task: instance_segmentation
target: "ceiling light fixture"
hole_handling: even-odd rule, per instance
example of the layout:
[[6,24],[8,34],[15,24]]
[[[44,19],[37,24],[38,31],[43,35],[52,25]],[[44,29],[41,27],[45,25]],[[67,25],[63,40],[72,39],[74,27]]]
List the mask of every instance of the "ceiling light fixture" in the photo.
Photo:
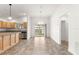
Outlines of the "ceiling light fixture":
[[42,11],[39,12],[42,13]]
[[10,15],[9,13],[10,16],[8,18],[10,21],[12,19],[11,12],[11,8],[12,4],[9,4],[10,8],[10,13],[9,11]]

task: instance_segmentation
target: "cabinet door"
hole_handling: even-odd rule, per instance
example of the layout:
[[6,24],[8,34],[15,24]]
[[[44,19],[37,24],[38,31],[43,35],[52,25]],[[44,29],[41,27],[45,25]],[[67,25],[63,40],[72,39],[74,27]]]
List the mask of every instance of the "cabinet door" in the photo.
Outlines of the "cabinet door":
[[19,41],[19,33],[16,33],[16,43],[20,42]]
[[2,22],[0,20],[0,28],[2,28]]
[[15,34],[11,34],[11,45],[14,45],[16,42],[16,38]]
[[3,49],[5,50],[9,48],[10,46],[10,35],[4,35],[3,40]]
[[0,50],[2,50],[3,49],[2,44],[2,36],[0,36]]

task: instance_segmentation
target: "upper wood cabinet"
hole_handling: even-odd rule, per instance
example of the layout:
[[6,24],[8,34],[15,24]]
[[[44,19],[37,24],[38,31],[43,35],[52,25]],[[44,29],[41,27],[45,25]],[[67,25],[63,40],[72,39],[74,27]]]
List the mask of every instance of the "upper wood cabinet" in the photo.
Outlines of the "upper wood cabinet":
[[21,26],[23,29],[27,29],[27,22],[23,22],[21,25]]
[[12,28],[12,29],[16,28],[16,23],[14,22],[8,22],[0,21],[0,28]]
[[2,28],[2,21],[0,21],[0,28]]

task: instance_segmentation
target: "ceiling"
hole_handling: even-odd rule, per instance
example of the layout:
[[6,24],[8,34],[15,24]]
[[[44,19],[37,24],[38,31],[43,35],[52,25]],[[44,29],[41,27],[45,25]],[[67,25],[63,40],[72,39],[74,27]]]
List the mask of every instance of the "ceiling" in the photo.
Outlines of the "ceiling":
[[[52,15],[59,6],[58,4],[12,4],[12,17],[17,18],[21,16],[27,15],[31,17],[48,17]],[[8,4],[0,4],[0,17],[7,18],[9,15],[9,8],[10,8]]]

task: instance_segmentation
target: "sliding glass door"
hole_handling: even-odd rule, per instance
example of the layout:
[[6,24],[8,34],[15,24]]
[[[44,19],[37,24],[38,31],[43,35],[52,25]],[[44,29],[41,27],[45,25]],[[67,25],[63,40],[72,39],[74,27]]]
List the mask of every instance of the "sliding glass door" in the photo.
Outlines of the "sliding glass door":
[[35,27],[35,36],[38,37],[44,37],[45,35],[45,24],[37,24]]

